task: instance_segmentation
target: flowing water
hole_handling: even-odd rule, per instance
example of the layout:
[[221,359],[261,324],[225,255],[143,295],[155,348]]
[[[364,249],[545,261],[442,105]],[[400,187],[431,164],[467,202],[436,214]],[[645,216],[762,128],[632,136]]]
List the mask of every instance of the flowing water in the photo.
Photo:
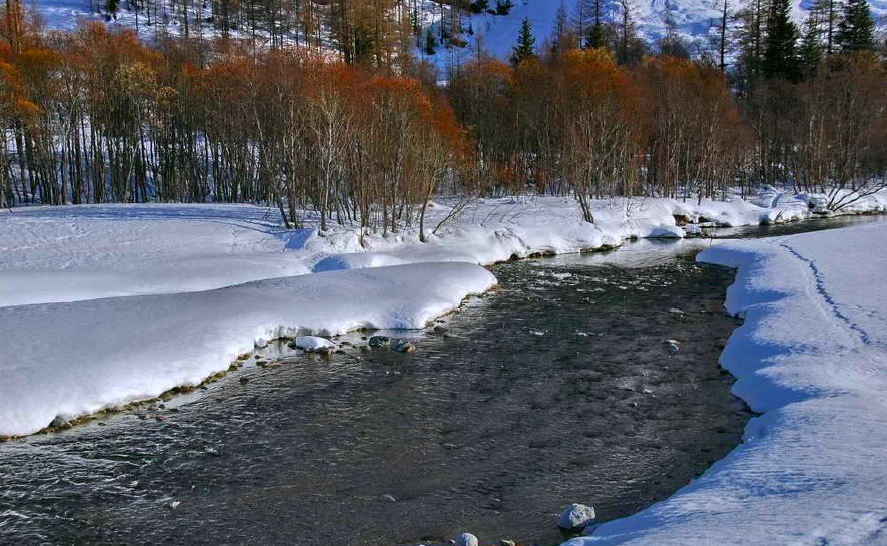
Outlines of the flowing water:
[[[612,253],[512,262],[493,267],[501,286],[483,297],[473,299],[436,328],[407,334],[419,350],[413,355],[356,350],[367,342],[356,335],[339,339],[353,344],[346,353],[326,358],[305,354],[283,356],[278,367],[248,366],[206,389],[168,401],[165,408],[120,414],[60,433],[0,443],[0,544],[436,544],[469,530],[487,543],[509,538],[521,544],[556,544],[563,538],[553,525],[560,510],[571,501],[594,505],[601,521],[626,516],[674,493],[737,445],[751,412],[729,392],[734,378],[718,367],[717,358],[736,323],[721,308],[732,272],[695,265],[693,256],[705,240],[671,243],[639,242]],[[679,353],[668,352],[668,339],[681,341]]]

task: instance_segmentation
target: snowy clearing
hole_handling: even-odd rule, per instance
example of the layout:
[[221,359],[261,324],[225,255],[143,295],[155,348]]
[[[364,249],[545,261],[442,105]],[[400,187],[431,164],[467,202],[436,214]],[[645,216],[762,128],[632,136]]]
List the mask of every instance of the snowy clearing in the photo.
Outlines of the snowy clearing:
[[733,333],[721,358],[722,365],[738,378],[733,391],[763,415],[749,422],[742,445],[672,497],[632,517],[604,524],[590,536],[571,540],[569,546],[620,544],[688,545],[737,544],[887,544],[887,473],[884,465],[887,442],[887,306],[887,285],[882,278],[887,266],[887,224],[880,222],[868,225],[769,239],[728,243],[703,251],[698,260],[738,268],[737,280],[727,293],[727,311],[745,316],[745,323]]

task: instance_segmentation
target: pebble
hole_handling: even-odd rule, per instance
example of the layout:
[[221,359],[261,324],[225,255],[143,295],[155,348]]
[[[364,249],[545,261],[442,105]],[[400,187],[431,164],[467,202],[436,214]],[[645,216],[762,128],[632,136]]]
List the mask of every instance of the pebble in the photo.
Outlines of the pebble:
[[382,496],[382,499],[385,500],[392,502],[396,502],[396,498],[389,494],[386,494]]
[[500,540],[500,546],[515,546],[516,543],[511,540],[504,539]]

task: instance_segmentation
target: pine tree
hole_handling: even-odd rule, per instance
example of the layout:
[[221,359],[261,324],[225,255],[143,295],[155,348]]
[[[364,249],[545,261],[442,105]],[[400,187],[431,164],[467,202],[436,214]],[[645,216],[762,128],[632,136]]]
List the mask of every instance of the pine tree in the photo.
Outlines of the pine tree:
[[791,0],[772,0],[767,25],[767,31],[762,62],[762,67],[764,75],[770,78],[784,79],[793,81],[798,78],[797,40],[799,32],[790,15],[791,9]]
[[426,37],[424,47],[424,53],[429,56],[435,55],[437,45],[437,41],[433,32],[432,32],[430,28],[426,31]]
[[535,39],[532,35],[531,31],[531,27],[527,18],[524,18],[521,25],[521,29],[518,38],[517,45],[512,48],[512,55],[510,61],[512,65],[517,66],[522,62],[535,56]]
[[118,11],[118,0],[106,0],[104,7],[106,14],[106,20],[110,21],[112,17],[115,18]]
[[834,51],[834,39],[838,24],[838,0],[814,0],[808,15],[814,18],[820,33],[821,40],[824,42],[824,53],[831,55]]
[[822,30],[816,13],[811,11],[805,20],[804,31],[799,45],[798,54],[802,76],[806,79],[814,75],[820,63],[823,53],[824,48],[822,42]]
[[873,51],[875,47],[874,31],[875,27],[868,4],[866,0],[847,0],[844,6],[843,16],[838,26],[838,30],[835,36],[836,43],[842,52],[855,51]]
[[555,56],[559,54],[564,47],[564,42],[567,31],[567,15],[565,6],[563,0],[561,0],[555,16],[553,32],[552,34],[551,51]]
[[592,20],[586,36],[586,48],[601,48],[606,47],[606,40],[603,25],[603,0],[591,0],[591,12]]

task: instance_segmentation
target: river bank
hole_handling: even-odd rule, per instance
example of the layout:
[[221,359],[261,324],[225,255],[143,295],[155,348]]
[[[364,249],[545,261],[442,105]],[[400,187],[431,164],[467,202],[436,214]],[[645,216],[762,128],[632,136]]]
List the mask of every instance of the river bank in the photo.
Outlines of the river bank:
[[[749,201],[687,203],[668,199],[618,199],[595,202],[595,225],[582,221],[572,200],[554,197],[482,199],[463,209],[422,244],[410,229],[385,235],[342,226],[321,234],[315,227],[284,231],[267,208],[232,205],[131,205],[60,207],[6,211],[0,214],[0,276],[0,335],[4,340],[0,352],[5,380],[0,385],[0,436],[20,436],[40,431],[59,417],[62,421],[158,396],[176,387],[192,387],[228,368],[235,357],[272,338],[307,334],[337,335],[360,328],[421,328],[430,320],[455,308],[466,296],[488,290],[496,279],[478,265],[531,256],[614,248],[631,238],[684,236],[688,232],[678,224],[683,220],[736,226],[812,217],[807,197],[764,193]],[[428,226],[454,215],[455,202],[435,204]],[[882,211],[882,195],[859,202],[856,213]],[[51,342],[38,342],[33,332],[52,332]],[[305,212],[307,224],[317,220]]]

